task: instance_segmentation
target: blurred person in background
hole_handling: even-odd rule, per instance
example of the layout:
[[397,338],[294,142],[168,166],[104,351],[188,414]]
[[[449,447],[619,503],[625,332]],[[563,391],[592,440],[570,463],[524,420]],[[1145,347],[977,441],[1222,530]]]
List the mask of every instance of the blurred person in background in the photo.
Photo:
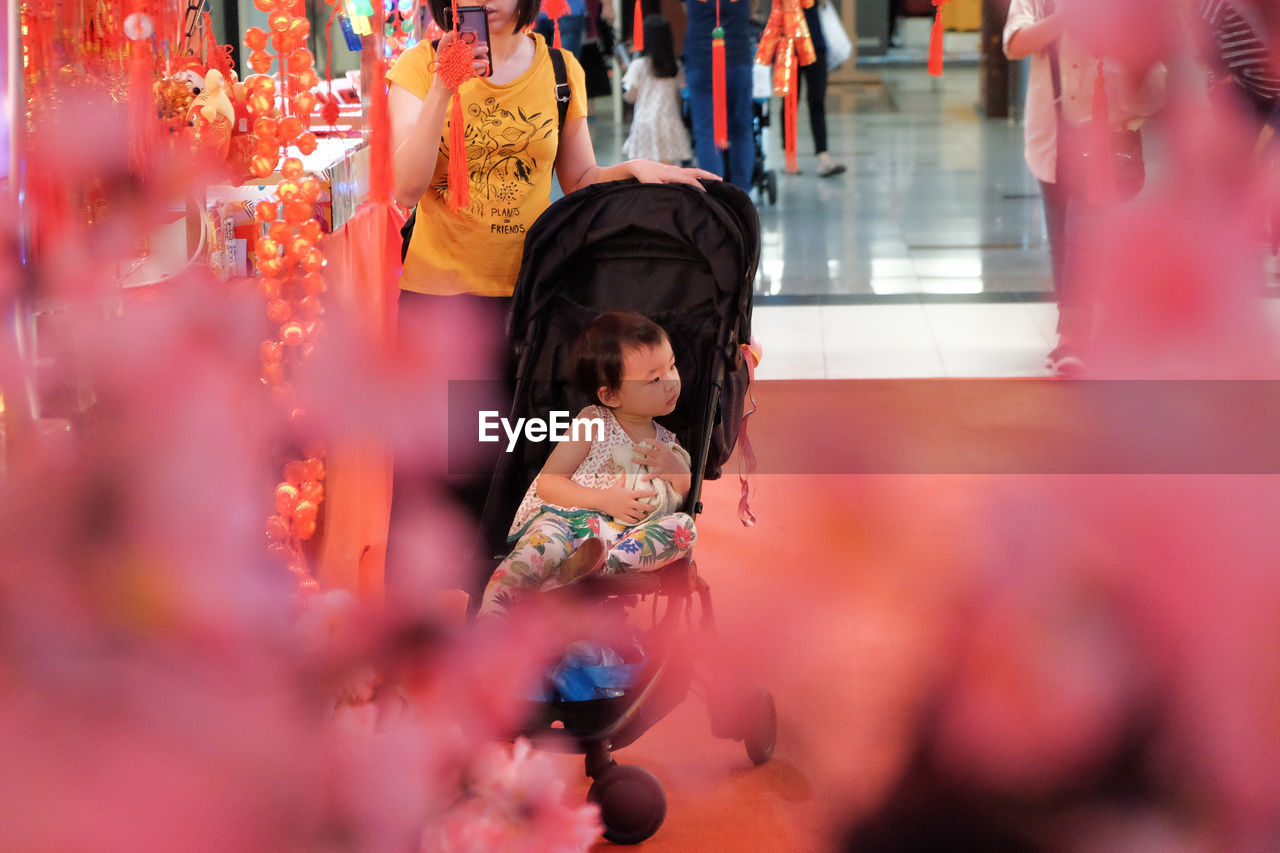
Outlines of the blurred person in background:
[[717,0],[694,0],[684,4],[688,19],[684,43],[684,70],[686,76],[696,162],[701,169],[722,174],[726,180],[745,191],[750,192],[755,160],[752,102],[752,73],[755,47],[749,24],[750,3],[719,0],[719,21],[724,33],[726,73],[728,148],[722,151],[715,145],[712,91],[712,32],[717,23]]
[[[1067,12],[1052,0],[1012,0],[1003,34],[1004,53],[1011,61],[1031,57],[1024,116],[1025,156],[1030,171],[1040,181],[1050,250],[1053,286],[1059,309],[1057,346],[1047,355],[1046,366],[1057,376],[1078,376],[1084,372],[1086,352],[1093,336],[1095,306],[1081,268],[1080,220],[1097,212],[1087,198],[1083,181],[1060,179],[1059,170],[1071,152],[1059,144],[1065,128],[1073,138],[1081,137],[1091,118],[1099,60],[1066,31]],[[1163,74],[1150,74],[1140,81],[1120,64],[1104,62],[1111,129],[1135,129],[1162,103]],[[1057,85],[1053,78],[1052,62],[1057,61]]]

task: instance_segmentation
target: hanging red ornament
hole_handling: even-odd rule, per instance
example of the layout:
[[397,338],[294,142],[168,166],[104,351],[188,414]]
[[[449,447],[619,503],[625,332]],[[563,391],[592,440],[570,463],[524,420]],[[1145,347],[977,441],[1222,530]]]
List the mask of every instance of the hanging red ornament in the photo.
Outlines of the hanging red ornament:
[[265,31],[257,27],[252,27],[246,30],[244,40],[246,45],[252,51],[261,51],[265,50],[268,42],[269,34]]
[[729,147],[728,137],[726,67],[724,33],[720,19],[720,0],[716,0],[716,25],[712,32],[711,54],[712,60],[713,139],[716,147],[722,151]]
[[[475,75],[473,51],[471,45],[459,40],[454,40],[444,47],[433,62],[433,69],[453,92],[451,112],[449,123],[449,207],[456,212],[469,207],[471,202],[465,143],[465,119],[461,103],[460,85]],[[455,8],[455,32],[457,18]]]
[[950,0],[932,0],[935,10],[935,17],[931,28],[928,61],[928,72],[933,76],[941,76],[943,67],[943,26],[941,20],[942,6]]
[[553,45],[557,49],[561,48],[561,33],[559,19],[563,16],[570,14],[571,10],[567,0],[542,0],[541,9],[546,16],[553,21],[554,28]]
[[816,54],[803,13],[803,7],[812,6],[814,0],[774,0],[774,5],[760,40],[755,59],[759,64],[773,64],[773,92],[784,99],[784,148],[787,172],[794,173],[798,170],[795,134],[795,113],[798,67],[816,62]]

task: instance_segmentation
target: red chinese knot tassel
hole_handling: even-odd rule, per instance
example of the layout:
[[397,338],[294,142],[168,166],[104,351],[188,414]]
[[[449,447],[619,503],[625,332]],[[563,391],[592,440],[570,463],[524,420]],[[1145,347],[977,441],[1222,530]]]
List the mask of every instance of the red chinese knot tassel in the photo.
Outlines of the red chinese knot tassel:
[[797,81],[793,79],[790,84],[785,94],[784,123],[784,140],[785,170],[791,174],[798,174],[797,144],[796,140],[797,128],[798,92]]
[[725,44],[723,29],[718,26],[712,31],[712,89],[713,111],[713,137],[716,147],[722,151],[729,147],[728,133]]
[[558,49],[562,48],[559,18],[570,13],[569,3],[565,0],[543,0],[541,7],[542,12],[553,21],[554,31],[553,46]]
[[471,45],[455,39],[437,54],[433,69],[453,92],[449,132],[449,167],[448,178],[450,190],[449,204],[451,209],[456,212],[471,205],[465,142],[465,119],[462,108],[460,88],[463,83],[475,75],[473,64],[474,55]]
[[933,76],[941,76],[943,67],[943,28],[941,20],[941,7],[949,0],[932,0],[935,10],[935,18],[931,28],[928,62],[928,73]]
[[644,50],[643,25],[644,12],[643,11],[642,0],[635,0],[633,15],[633,51],[638,52]]

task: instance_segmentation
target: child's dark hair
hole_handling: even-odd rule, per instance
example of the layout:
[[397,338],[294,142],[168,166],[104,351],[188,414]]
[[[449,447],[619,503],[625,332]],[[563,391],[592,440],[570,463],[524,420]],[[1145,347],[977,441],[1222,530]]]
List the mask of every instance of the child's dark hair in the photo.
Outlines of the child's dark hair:
[[675,57],[673,39],[670,25],[666,18],[660,14],[651,14],[644,17],[643,22],[644,49],[642,53],[649,58],[655,77],[662,78],[676,77],[679,69]]
[[658,346],[669,339],[663,328],[642,315],[633,312],[611,311],[600,315],[587,326],[574,343],[571,360],[574,382],[595,401],[598,388],[603,387],[616,392],[621,386],[624,355],[630,351]]

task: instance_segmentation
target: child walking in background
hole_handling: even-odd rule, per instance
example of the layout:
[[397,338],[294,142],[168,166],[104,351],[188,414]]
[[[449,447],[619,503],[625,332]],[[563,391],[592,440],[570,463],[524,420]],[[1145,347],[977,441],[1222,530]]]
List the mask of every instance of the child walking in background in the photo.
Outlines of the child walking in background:
[[672,34],[668,21],[661,15],[648,15],[643,19],[644,50],[629,66],[622,82],[625,96],[635,107],[630,133],[622,147],[623,156],[629,159],[639,158],[656,160],[669,165],[677,165],[692,158],[689,138],[681,117],[681,91],[686,83],[675,58]]
[[591,323],[575,343],[572,355],[574,381],[599,401],[578,414],[577,421],[598,424],[555,446],[543,468],[528,489],[514,519],[509,537],[517,543],[486,584],[478,616],[501,616],[525,594],[562,586],[595,574],[655,570],[689,554],[697,536],[691,516],[676,510],[691,486],[690,458],[672,433],[652,419],[672,412],[679,397],[680,381],[669,339],[659,325],[631,312],[607,312]]

